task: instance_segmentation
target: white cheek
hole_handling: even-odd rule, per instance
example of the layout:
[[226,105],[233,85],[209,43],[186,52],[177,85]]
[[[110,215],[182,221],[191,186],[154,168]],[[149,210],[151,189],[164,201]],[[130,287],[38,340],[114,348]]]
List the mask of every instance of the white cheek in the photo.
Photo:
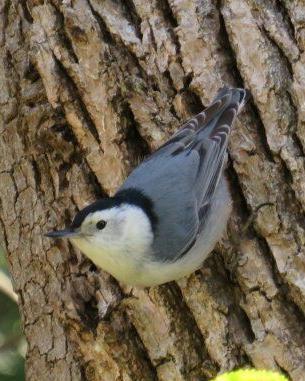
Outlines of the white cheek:
[[129,208],[128,215],[124,222],[123,227],[123,232],[122,236],[127,246],[131,250],[144,251],[149,248],[153,240],[153,235],[149,219],[141,209],[137,208]]
[[70,240],[98,266],[105,270],[121,281],[128,284],[138,277],[143,265],[149,260],[151,253],[151,246],[153,239],[153,235],[149,219],[144,212],[140,208],[128,205],[101,213],[95,218],[94,223],[101,219],[107,220],[107,225],[103,230],[99,231],[95,228],[95,234],[79,236],[81,237]]
[[118,243],[124,241],[124,221],[122,220],[117,220],[113,221],[110,221],[107,225],[105,229],[98,234],[97,238],[99,241],[99,243],[104,244],[108,247],[113,247],[117,246]]
[[109,250],[114,251],[128,252],[134,255],[145,252],[150,246],[153,240],[153,235],[149,219],[146,215],[140,208],[127,206],[118,210],[114,218],[109,220],[104,230],[103,230],[91,238],[95,244]]

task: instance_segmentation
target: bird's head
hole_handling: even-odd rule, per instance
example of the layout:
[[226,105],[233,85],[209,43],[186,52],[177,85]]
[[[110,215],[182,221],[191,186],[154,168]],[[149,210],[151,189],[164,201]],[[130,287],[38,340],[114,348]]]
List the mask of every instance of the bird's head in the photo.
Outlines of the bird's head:
[[89,257],[92,257],[93,251],[97,255],[107,252],[112,253],[118,251],[128,252],[134,250],[139,251],[143,251],[147,250],[153,239],[153,224],[150,217],[152,212],[148,208],[148,202],[139,194],[134,200],[130,197],[131,193],[124,191],[113,197],[100,200],[86,207],[77,213],[72,223],[67,229],[54,231],[47,233],[46,236],[52,238],[67,238]]

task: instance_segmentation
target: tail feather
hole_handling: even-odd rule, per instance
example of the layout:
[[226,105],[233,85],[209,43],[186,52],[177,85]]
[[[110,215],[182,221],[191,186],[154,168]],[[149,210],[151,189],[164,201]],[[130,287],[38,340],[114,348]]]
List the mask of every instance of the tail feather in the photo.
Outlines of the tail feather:
[[[238,105],[238,112],[240,111],[249,100],[251,96],[249,90],[242,88],[231,88],[227,86],[223,86],[218,92],[212,103],[212,105],[216,102],[222,100],[224,99],[222,98],[227,98],[228,103],[232,103],[236,102]],[[228,105],[227,103],[225,104]]]
[[250,97],[250,93],[246,90],[241,88],[235,88],[223,87],[218,93],[211,104],[204,110],[182,125],[178,131],[164,144],[154,153],[163,152],[166,148],[172,155],[176,155],[186,150],[199,149],[203,143],[204,139],[211,139],[215,141],[219,140],[222,144],[219,145],[225,150],[227,146],[227,141],[235,118]]

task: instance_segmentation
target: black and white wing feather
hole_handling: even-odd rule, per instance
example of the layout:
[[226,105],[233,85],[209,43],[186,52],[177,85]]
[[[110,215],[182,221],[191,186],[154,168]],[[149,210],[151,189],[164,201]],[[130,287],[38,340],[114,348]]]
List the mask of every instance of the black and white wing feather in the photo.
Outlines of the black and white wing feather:
[[226,159],[226,152],[231,128],[236,116],[247,100],[247,90],[223,88],[218,94],[210,106],[183,125],[176,134],[134,170],[124,183],[121,189],[135,188],[151,199],[158,219],[158,224],[153,245],[153,249],[158,259],[165,258],[169,260],[174,260],[183,255],[194,243],[203,225],[217,186],[221,177]]

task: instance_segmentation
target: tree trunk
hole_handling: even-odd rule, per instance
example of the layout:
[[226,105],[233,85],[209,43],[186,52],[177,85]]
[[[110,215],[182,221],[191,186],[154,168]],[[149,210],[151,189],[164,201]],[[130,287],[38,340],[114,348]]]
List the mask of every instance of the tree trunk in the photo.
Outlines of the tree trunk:
[[[0,240],[5,247],[19,302],[28,347],[26,371],[28,380],[185,381],[206,380],[225,370],[249,365],[260,368],[280,369],[295,381],[305,380],[305,165],[305,54],[305,7],[302,0],[118,0],[1,0],[0,139]],[[273,203],[260,210],[253,226],[237,247],[227,235],[200,270],[186,279],[150,289],[128,289],[100,270],[65,242],[52,242],[42,235],[53,228],[60,228],[70,221],[78,209],[106,194],[111,194],[144,156],[157,148],[189,117],[204,108],[224,84],[247,87],[253,98],[239,117],[231,136],[228,173],[234,201],[234,211],[229,223],[228,232],[238,233],[253,210],[263,202]]]

